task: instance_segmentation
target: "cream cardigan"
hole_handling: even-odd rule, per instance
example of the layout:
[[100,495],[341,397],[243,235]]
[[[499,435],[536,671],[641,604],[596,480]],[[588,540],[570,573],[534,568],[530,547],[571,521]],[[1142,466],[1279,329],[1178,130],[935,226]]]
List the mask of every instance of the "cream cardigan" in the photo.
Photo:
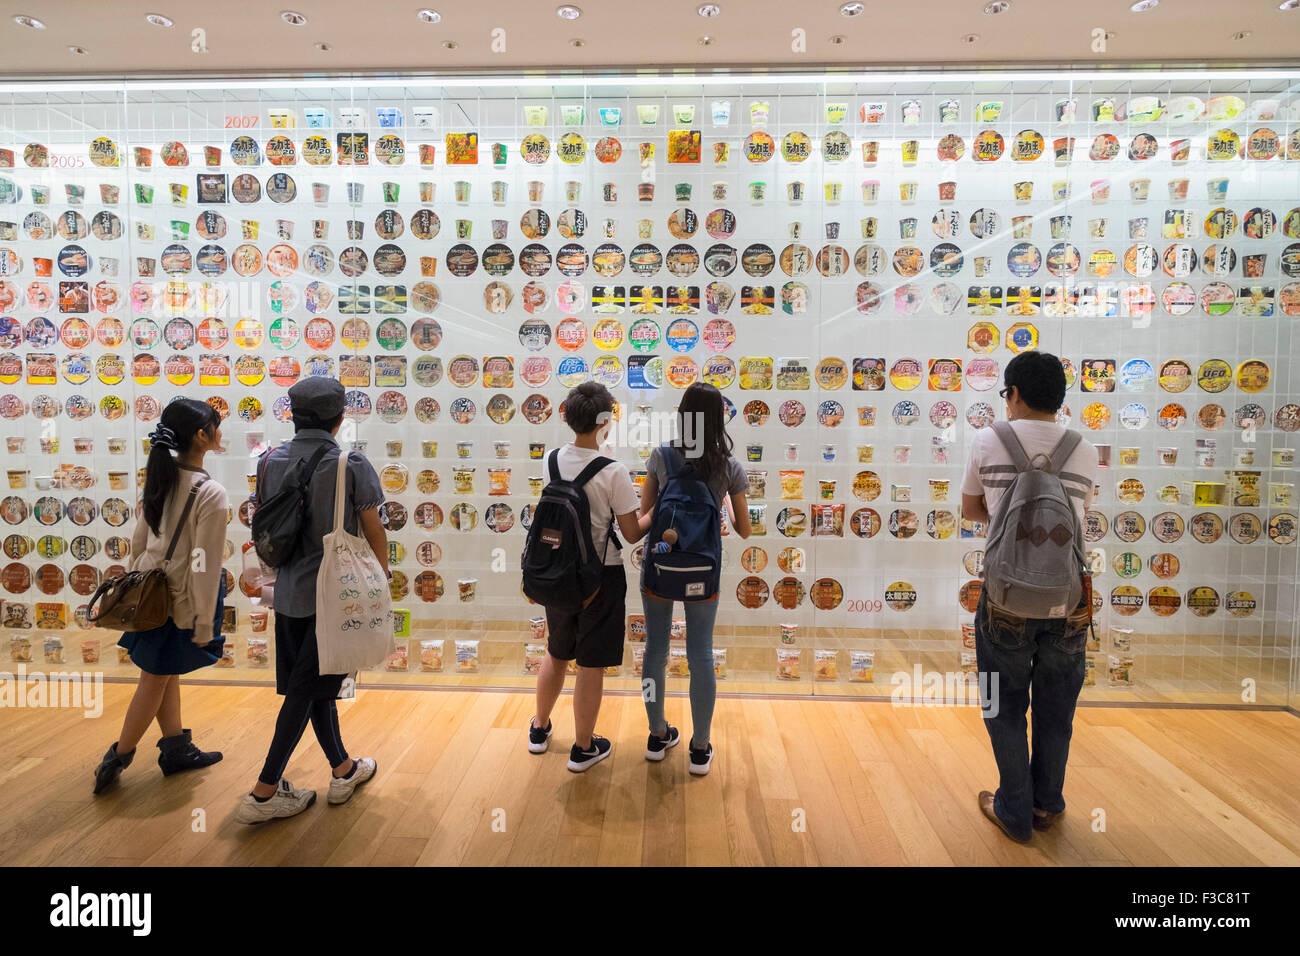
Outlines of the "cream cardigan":
[[[215,612],[223,566],[224,550],[229,513],[228,497],[225,488],[209,477],[197,493],[191,513],[180,535],[171,563],[165,568],[172,600],[172,619],[180,629],[193,629],[195,644],[204,644],[212,639]],[[142,515],[138,516],[132,540],[130,570],[146,570],[162,566],[169,543],[193,484],[208,473],[180,466],[180,480],[166,503],[160,527],[162,535],[154,535]]]

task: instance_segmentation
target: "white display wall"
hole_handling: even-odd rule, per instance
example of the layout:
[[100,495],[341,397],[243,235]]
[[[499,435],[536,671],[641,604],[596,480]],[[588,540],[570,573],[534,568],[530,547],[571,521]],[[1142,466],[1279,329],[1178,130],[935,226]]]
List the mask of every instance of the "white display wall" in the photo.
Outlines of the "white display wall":
[[[121,674],[108,635],[84,628],[77,613],[100,577],[126,562],[144,439],[167,400],[181,394],[218,403],[228,448],[209,468],[230,491],[231,663],[204,676],[266,681],[275,649],[263,613],[238,587],[255,452],[290,435],[284,394],[297,375],[341,375],[350,393],[345,442],[361,442],[387,486],[396,606],[411,613],[385,681],[526,685],[532,607],[519,592],[518,559],[541,465],[529,448],[567,439],[558,409],[569,386],[590,376],[609,384],[624,417],[612,453],[636,473],[685,386],[699,376],[718,384],[736,412],[729,429],[751,477],[756,536],[729,536],[716,643],[728,689],[889,695],[896,675],[971,671],[982,529],[960,520],[960,477],[971,435],[1005,411],[997,394],[1006,360],[1033,343],[1069,361],[1068,421],[1109,454],[1089,528],[1098,602],[1087,697],[1283,704],[1296,643],[1295,466],[1300,388],[1290,366],[1300,302],[1300,101],[1292,74],[1035,75],[539,80],[165,81],[4,87],[0,108],[0,262],[0,406],[8,439],[3,624],[11,656],[81,667],[83,641],[100,641],[97,666]],[[631,640],[613,686],[637,687],[638,642]],[[477,163],[450,162],[472,132]],[[631,554],[628,613],[639,613]]]

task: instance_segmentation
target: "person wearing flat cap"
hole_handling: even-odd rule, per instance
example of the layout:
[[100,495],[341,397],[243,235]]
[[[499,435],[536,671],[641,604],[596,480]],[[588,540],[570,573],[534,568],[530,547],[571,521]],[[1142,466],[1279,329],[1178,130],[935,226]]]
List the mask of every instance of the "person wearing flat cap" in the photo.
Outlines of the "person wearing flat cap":
[[[374,775],[377,766],[373,758],[351,758],[342,744],[336,702],[346,675],[320,675],[315,623],[317,577],[323,555],[323,538],[333,530],[335,486],[339,455],[344,454],[336,440],[346,409],[346,393],[340,381],[318,375],[301,380],[288,390],[295,437],[265,453],[258,464],[255,500],[267,501],[291,481],[308,475],[308,512],[302,540],[287,563],[278,568],[273,593],[277,693],[284,697],[268,754],[255,787],[241,799],[235,818],[250,825],[293,816],[307,809],[316,800],[314,790],[296,789],[283,778],[284,770],[309,721],[332,769],[328,800],[332,805],[346,802],[356,789]],[[387,539],[381,512],[384,499],[378,474],[362,452],[347,452],[344,527],[350,533],[364,536],[383,567],[388,567]]]

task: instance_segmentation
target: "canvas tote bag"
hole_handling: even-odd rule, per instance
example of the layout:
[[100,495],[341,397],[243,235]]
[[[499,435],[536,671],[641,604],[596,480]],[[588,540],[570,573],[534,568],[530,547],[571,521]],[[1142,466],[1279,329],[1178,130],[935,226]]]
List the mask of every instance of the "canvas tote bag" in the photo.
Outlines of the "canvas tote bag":
[[320,675],[348,674],[377,667],[385,661],[394,639],[391,617],[391,598],[385,571],[365,538],[346,531],[344,522],[347,452],[341,450],[338,461],[333,527],[323,540],[323,555],[317,578],[316,607],[316,630]]

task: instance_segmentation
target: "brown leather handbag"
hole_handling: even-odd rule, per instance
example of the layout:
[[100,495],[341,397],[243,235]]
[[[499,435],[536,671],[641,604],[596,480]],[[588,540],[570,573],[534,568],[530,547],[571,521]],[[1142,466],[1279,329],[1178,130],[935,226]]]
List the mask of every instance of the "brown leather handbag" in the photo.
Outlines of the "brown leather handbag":
[[[87,609],[87,619],[96,626],[125,631],[147,631],[165,624],[171,615],[172,603],[165,570],[161,566],[143,571],[131,571],[104,580],[91,597]],[[170,562],[201,485],[208,479],[204,478],[193,484],[165,555],[164,565]]]

